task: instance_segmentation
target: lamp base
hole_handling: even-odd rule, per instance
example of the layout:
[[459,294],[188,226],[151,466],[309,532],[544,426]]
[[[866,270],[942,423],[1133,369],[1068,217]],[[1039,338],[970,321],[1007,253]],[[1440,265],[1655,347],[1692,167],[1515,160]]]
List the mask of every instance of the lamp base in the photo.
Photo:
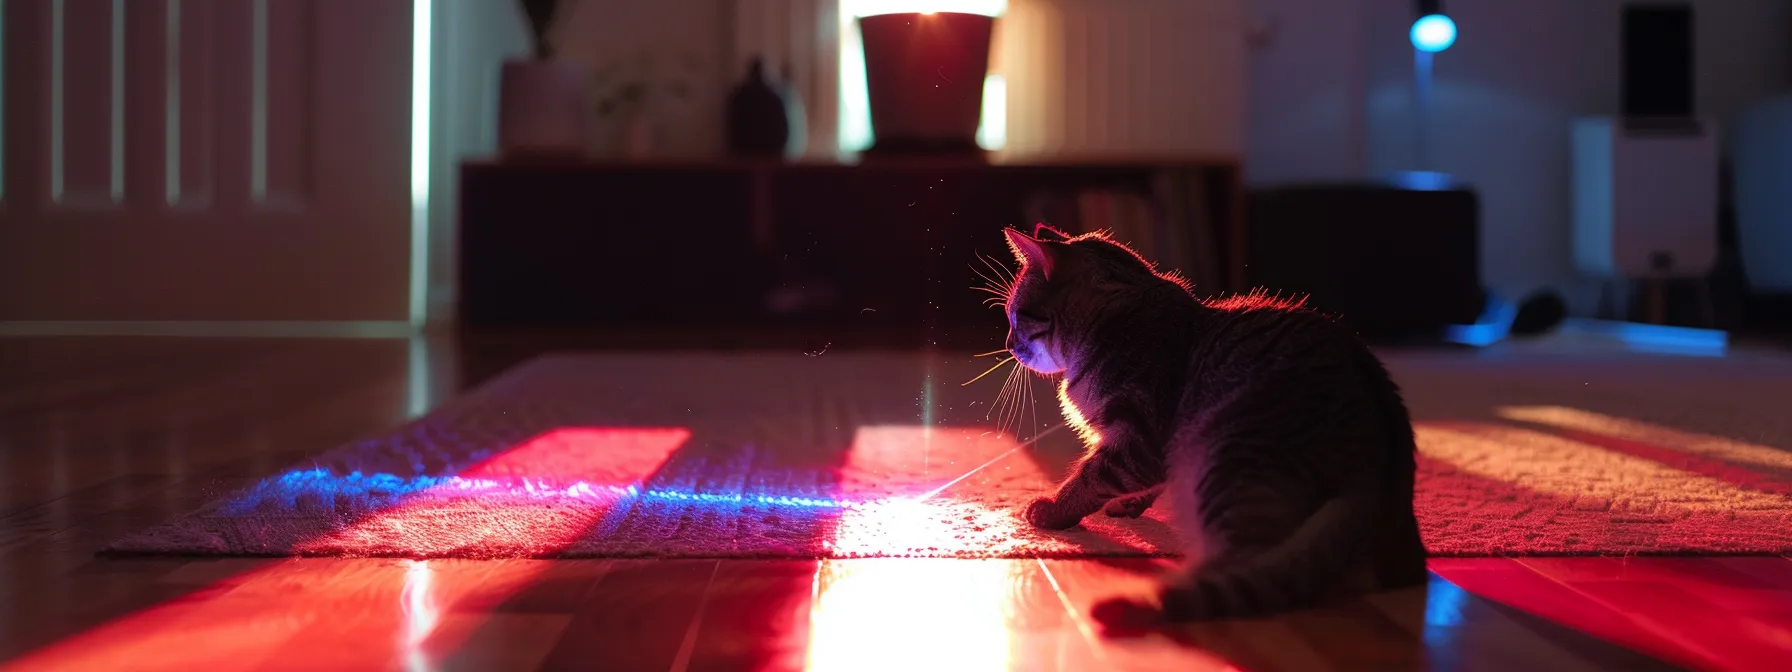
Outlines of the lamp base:
[[974,140],[942,139],[890,138],[879,138],[873,145],[862,152],[862,156],[879,158],[890,157],[935,157],[968,158],[987,161],[988,153]]

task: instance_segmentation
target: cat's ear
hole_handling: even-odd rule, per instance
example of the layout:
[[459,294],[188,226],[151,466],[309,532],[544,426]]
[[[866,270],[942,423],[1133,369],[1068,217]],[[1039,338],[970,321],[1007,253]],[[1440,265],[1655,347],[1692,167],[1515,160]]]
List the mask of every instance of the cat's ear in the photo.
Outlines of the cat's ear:
[[1037,223],[1032,237],[1040,241],[1067,242],[1070,238],[1067,234],[1044,223]]
[[1004,228],[1004,234],[1010,248],[1017,260],[1024,265],[1037,267],[1045,277],[1050,277],[1051,272],[1054,261],[1053,256],[1045,243],[1017,230],[1010,228]]

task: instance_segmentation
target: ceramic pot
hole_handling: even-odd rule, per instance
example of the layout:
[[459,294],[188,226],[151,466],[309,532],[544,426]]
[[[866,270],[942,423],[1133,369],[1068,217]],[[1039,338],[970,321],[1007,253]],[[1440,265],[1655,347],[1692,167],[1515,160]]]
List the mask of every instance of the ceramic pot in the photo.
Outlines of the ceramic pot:
[[987,74],[994,17],[952,12],[885,14],[860,18],[872,128],[876,141],[871,153],[979,153],[976,136],[982,112],[984,83]]
[[503,157],[578,156],[585,153],[588,136],[586,105],[588,71],[576,63],[554,59],[509,60],[502,65],[499,88],[498,147]]

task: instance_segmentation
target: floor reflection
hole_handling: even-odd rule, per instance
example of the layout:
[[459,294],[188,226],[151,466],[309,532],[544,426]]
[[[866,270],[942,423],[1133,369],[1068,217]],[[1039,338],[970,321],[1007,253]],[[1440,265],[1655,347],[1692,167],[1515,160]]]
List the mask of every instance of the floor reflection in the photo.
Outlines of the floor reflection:
[[1006,670],[1015,656],[1012,625],[1014,594],[1027,564],[1001,561],[886,558],[824,562],[817,572],[805,671]]
[[406,561],[406,569],[401,597],[401,608],[403,615],[400,646],[404,654],[407,671],[420,672],[433,668],[422,645],[435,630],[441,618],[440,608],[433,591],[434,572],[427,561]]

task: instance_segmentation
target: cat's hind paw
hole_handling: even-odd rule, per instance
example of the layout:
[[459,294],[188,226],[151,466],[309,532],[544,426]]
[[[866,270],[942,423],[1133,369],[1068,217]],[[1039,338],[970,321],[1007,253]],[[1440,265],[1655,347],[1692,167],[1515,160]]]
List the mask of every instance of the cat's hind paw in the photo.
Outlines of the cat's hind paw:
[[1096,603],[1089,614],[1101,626],[1103,635],[1122,637],[1142,635],[1162,625],[1163,619],[1159,610],[1147,602],[1126,598],[1115,598]]

